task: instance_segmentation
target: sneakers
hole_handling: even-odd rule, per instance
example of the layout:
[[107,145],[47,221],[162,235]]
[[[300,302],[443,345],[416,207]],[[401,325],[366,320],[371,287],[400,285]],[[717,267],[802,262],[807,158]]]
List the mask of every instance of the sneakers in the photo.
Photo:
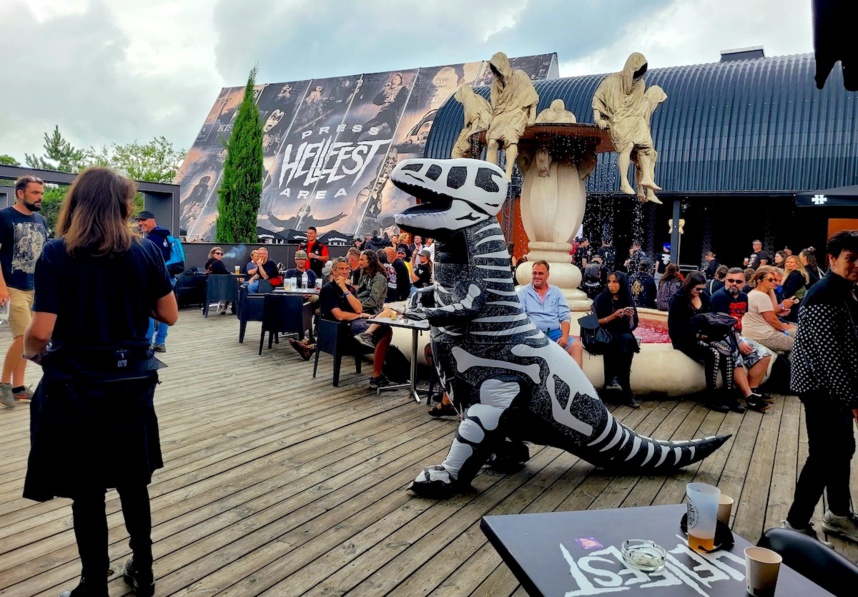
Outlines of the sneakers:
[[818,541],[827,547],[831,548],[834,546],[829,542],[819,538],[815,529],[813,523],[809,522],[806,528],[795,528],[786,520],[781,521],[782,528],[790,530],[804,534]]
[[371,377],[369,383],[370,389],[376,389],[388,386],[390,385],[390,381],[382,374],[377,377]]
[[622,391],[622,388],[618,381],[616,376],[609,381],[605,384],[604,390],[609,391]]
[[724,402],[714,399],[709,399],[704,402],[704,405],[711,410],[721,413],[725,414],[729,412],[729,408]]
[[823,517],[822,526],[828,533],[840,536],[851,541],[858,543],[858,516],[854,513],[850,513],[844,516],[840,516],[833,514],[830,510],[826,510]]
[[458,411],[450,404],[439,403],[429,410],[428,413],[430,416],[435,418],[451,416],[459,416]]
[[155,352],[159,352],[162,353],[166,352],[166,348],[165,344],[153,344],[151,349]]
[[17,403],[12,393],[11,383],[0,383],[0,403],[6,408],[10,409],[15,407]]
[[367,332],[363,332],[354,336],[354,338],[358,343],[371,349],[374,349],[377,343],[373,335]]
[[293,349],[300,355],[303,360],[308,361],[313,354],[315,346],[309,345],[294,338],[289,338],[289,342]]
[[136,570],[133,563],[133,557],[126,561],[123,571],[123,578],[128,585],[132,587],[135,597],[153,597],[155,590],[155,585],[153,573],[151,569],[146,572],[140,570]]
[[635,409],[640,408],[641,404],[632,393],[628,393],[620,403],[624,405]]
[[764,413],[772,408],[772,405],[765,401],[762,395],[753,393],[749,396],[745,398],[746,402],[748,408],[757,412]]

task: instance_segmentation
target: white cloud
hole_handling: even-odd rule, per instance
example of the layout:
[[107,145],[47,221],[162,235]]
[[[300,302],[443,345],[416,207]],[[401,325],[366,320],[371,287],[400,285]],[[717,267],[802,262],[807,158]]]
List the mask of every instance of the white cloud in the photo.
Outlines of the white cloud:
[[764,44],[767,56],[811,51],[810,4],[805,0],[603,0],[599,2],[580,0],[400,0],[395,3],[384,0],[147,0],[0,0],[0,21],[5,25],[0,50],[7,85],[0,97],[0,151],[22,159],[24,152],[41,153],[42,135],[56,124],[76,146],[122,143],[165,135],[180,147],[190,146],[221,86],[242,85],[251,66],[259,63],[261,82],[277,82],[481,60],[502,49],[510,56],[558,52],[563,76],[616,71],[631,51],[644,52],[652,68],[718,60],[721,49]]

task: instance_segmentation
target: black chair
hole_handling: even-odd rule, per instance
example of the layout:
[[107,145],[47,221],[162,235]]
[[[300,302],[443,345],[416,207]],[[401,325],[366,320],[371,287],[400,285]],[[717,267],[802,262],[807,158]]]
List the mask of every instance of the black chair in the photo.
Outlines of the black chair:
[[365,349],[352,338],[350,322],[346,321],[340,322],[320,318],[317,331],[315,357],[313,373],[313,377],[316,377],[320,353],[324,352],[333,356],[333,386],[338,387],[340,368],[343,356],[354,356],[356,373],[360,374],[362,356]]
[[264,299],[265,295],[261,294],[249,293],[246,285],[242,285],[239,290],[238,315],[240,324],[239,333],[239,342],[243,344],[248,321],[262,321]]
[[764,532],[757,545],[770,549],[781,555],[785,564],[797,572],[835,595],[854,595],[858,584],[858,566],[822,543],[802,533],[782,528],[773,528]]
[[279,343],[279,334],[297,334],[302,341],[305,331],[310,330],[312,325],[312,311],[309,304],[304,304],[303,299],[300,295],[280,295],[272,293],[263,295],[262,327],[261,331],[259,352],[261,356],[266,331],[269,335],[268,346],[271,350],[273,341]]
[[178,276],[174,291],[178,305],[180,306],[196,305],[202,307],[205,299],[205,291],[204,280],[193,274],[187,274],[183,273]]
[[204,316],[208,317],[209,307],[212,303],[229,302],[237,303],[238,299],[238,281],[231,275],[208,275],[206,281],[206,295],[204,309]]

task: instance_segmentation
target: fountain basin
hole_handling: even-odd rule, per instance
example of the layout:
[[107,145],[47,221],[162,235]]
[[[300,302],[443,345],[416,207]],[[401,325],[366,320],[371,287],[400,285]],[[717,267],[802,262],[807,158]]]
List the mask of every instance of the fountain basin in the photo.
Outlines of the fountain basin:
[[[648,309],[639,309],[640,325],[635,335],[642,340],[640,353],[636,354],[632,364],[631,377],[632,390],[636,395],[657,394],[675,397],[702,392],[705,388],[704,366],[673,348],[667,336],[667,313]],[[602,355],[591,355],[585,349],[583,360],[583,372],[598,391],[605,384],[603,359]],[[411,354],[411,331],[394,327],[392,341],[410,360]],[[429,334],[424,333],[418,343],[418,364],[425,367],[424,348],[429,342]],[[576,319],[584,314],[573,312],[572,333],[577,336],[580,332]],[[771,374],[772,366],[779,355],[773,355],[766,378]],[[719,378],[719,388],[722,382]]]

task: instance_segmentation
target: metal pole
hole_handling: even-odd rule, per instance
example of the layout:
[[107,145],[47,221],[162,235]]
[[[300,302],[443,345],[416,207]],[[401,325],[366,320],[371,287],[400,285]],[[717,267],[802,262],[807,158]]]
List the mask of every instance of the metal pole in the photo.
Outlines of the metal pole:
[[681,199],[673,198],[672,213],[671,251],[671,262],[679,266],[680,241],[681,237],[679,232],[680,228],[681,204]]

